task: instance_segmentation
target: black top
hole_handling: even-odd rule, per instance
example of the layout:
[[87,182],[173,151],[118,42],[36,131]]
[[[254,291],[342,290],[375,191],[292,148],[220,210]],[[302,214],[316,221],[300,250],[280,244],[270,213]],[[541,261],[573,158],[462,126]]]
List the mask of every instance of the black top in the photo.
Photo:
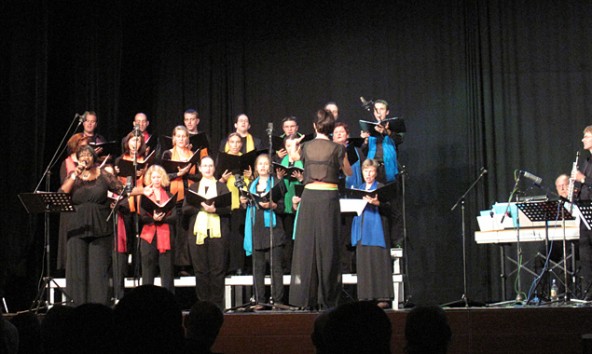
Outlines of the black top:
[[333,142],[329,140],[321,139],[313,139],[303,145],[301,158],[304,164],[304,177],[303,184],[307,184],[315,181],[338,184],[339,180],[339,172],[342,166],[345,153],[345,146]]
[[110,211],[109,201],[107,197],[107,191],[110,190],[116,193],[120,192],[122,187],[120,182],[115,178],[103,171],[96,180],[85,181],[77,178],[71,190],[72,200],[76,210],[75,216],[71,217],[68,224],[68,237],[97,237],[109,235],[112,231],[112,225],[106,221]]

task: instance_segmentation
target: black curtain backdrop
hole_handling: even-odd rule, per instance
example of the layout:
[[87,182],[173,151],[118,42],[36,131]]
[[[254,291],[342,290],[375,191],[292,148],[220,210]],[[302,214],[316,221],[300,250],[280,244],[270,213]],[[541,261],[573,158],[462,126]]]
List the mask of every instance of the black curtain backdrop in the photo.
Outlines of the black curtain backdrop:
[[[243,111],[251,117],[252,131],[263,139],[269,121],[279,133],[282,116],[297,115],[302,132],[311,132],[313,112],[330,100],[339,103],[341,119],[349,124],[355,137],[358,133],[356,121],[369,115],[360,108],[359,97],[388,100],[391,115],[405,119],[408,131],[398,157],[407,170],[406,185],[408,282],[407,294],[413,302],[445,302],[459,300],[463,292],[463,251],[460,207],[452,212],[451,207],[486,166],[489,173],[466,198],[468,296],[472,301],[501,301],[498,247],[476,244],[472,236],[477,227],[475,216],[496,201],[506,201],[514,183],[514,169],[525,169],[543,178],[544,184],[552,189],[555,176],[570,171],[585,126],[590,124],[590,102],[592,39],[592,4],[586,1],[388,1],[360,2],[355,6],[342,1],[293,2],[244,2],[238,5],[222,2],[173,1],[87,1],[12,0],[0,5],[0,98],[4,128],[0,132],[5,148],[2,161],[3,212],[0,267],[0,295],[6,297],[11,311],[27,307],[35,295],[43,264],[43,217],[27,215],[16,194],[33,191],[76,113],[91,109],[99,112],[99,132],[113,140],[122,138],[131,128],[134,114],[140,111],[148,113],[153,134],[169,134],[174,126],[182,123],[182,113],[188,106],[198,109],[201,119],[200,129],[209,132],[214,147],[233,127],[232,118]],[[51,255],[55,260],[58,218],[51,216]],[[50,190],[58,190],[58,169],[64,154],[51,169]]]

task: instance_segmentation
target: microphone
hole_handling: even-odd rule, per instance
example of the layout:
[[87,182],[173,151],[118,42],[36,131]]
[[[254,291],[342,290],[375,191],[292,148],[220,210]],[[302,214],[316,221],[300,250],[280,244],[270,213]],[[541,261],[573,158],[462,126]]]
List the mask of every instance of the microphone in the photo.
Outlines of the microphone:
[[271,135],[273,132],[273,123],[271,122],[269,122],[267,126],[267,127],[266,131],[268,135]]
[[124,189],[124,193],[128,195],[131,194],[131,193],[133,189],[133,184],[132,186],[133,181],[132,176],[127,176],[127,181]]
[[542,183],[542,178],[539,177],[526,171],[520,170],[520,175],[524,176],[527,179],[531,181],[535,184],[537,185],[541,185]]
[[486,175],[488,172],[487,168],[486,170],[485,167],[481,167],[480,171],[482,175]]
[[240,174],[235,174],[234,177],[235,177],[235,181],[234,184],[237,189],[240,189],[244,187],[245,186],[245,182],[242,175]]
[[134,124],[133,131],[134,131],[134,135],[137,136],[141,133],[140,132],[139,124]]
[[76,113],[76,117],[77,116],[79,120],[79,124],[81,124],[85,122],[85,116],[84,114],[82,115]]
[[372,109],[373,104],[374,104],[372,100],[368,101],[365,100],[361,95],[360,100],[362,104],[362,108],[367,109],[365,110],[371,111]]

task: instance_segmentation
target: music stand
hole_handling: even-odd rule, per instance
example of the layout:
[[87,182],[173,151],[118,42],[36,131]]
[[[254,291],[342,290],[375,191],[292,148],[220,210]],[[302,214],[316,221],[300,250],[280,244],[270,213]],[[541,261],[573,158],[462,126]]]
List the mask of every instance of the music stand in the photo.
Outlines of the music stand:
[[[72,298],[60,287],[51,275],[50,268],[50,246],[49,223],[49,213],[75,212],[70,194],[57,192],[35,192],[33,193],[20,193],[18,196],[22,204],[29,214],[35,214],[44,213],[45,220],[44,241],[45,257],[46,263],[45,268],[45,276],[36,296],[32,303],[30,310],[37,304],[36,310],[40,310],[40,302],[44,293],[50,286],[51,281],[70,302]],[[51,304],[51,300],[48,293],[46,304]]]
[[[558,200],[554,201],[546,201],[522,203],[517,203],[516,205],[526,216],[531,222],[545,222],[546,238],[546,242],[548,246],[548,222],[551,221],[562,220],[562,221],[575,219],[569,211],[565,210],[563,203],[563,201]],[[569,285],[568,287],[566,244],[565,232],[564,231],[563,244],[564,282],[565,292],[564,301],[569,301]],[[547,262],[545,262],[545,266],[542,272],[547,273]],[[538,283],[542,278],[541,276],[536,283]],[[527,301],[527,305],[531,299],[530,298]],[[535,284],[535,289],[539,285]],[[548,251],[547,247],[547,257],[548,255]]]

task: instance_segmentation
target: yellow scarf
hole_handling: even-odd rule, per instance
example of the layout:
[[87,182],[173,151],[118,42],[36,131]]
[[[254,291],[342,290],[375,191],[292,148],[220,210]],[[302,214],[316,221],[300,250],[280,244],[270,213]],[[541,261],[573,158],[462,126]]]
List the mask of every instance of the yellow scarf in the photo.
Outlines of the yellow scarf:
[[[221,238],[221,232],[220,219],[219,215],[202,210],[201,209],[197,215],[193,230],[194,235],[196,235],[196,245],[203,245],[205,240],[208,236],[211,238]],[[204,178],[199,183],[198,194],[208,199],[212,198],[217,196],[216,181]]]
[[[231,175],[228,179],[226,183],[226,184],[228,188],[231,193],[231,210],[235,210],[240,208],[240,194],[238,189],[235,185],[236,180],[234,175]],[[250,181],[249,178],[243,177],[245,185],[248,185]]]

